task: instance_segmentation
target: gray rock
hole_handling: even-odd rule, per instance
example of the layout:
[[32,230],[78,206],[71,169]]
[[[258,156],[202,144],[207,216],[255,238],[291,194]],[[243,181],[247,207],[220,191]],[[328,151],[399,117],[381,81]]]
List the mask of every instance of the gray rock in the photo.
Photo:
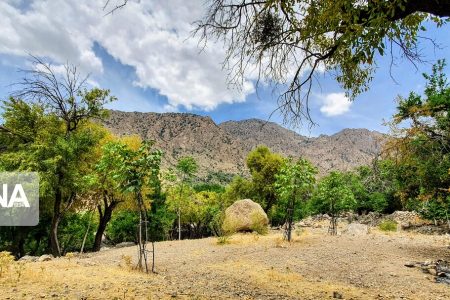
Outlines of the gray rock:
[[347,226],[347,228],[342,232],[349,235],[357,236],[366,235],[369,233],[369,228],[367,225],[363,224],[356,223],[352,223]]
[[121,243],[120,243],[116,245],[115,244],[115,248],[118,248],[129,247],[137,245],[133,242],[123,242]]
[[52,255],[43,255],[38,258],[38,262],[50,261],[54,258],[53,257]]
[[32,256],[26,255],[22,257],[18,260],[21,261],[30,262],[34,262],[38,261],[39,257],[35,256]]

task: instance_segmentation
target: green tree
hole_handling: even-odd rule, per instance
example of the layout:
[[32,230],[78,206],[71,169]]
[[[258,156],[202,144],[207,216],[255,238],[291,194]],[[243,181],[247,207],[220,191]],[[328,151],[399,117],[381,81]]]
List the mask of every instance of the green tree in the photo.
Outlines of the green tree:
[[137,240],[139,247],[138,267],[141,269],[145,268],[148,273],[146,246],[148,235],[148,208],[151,204],[151,198],[161,194],[160,166],[163,153],[157,149],[153,149],[154,142],[144,140],[138,150],[133,150],[124,143],[111,143],[107,144],[108,150],[113,156],[119,157],[115,162],[115,166],[111,171],[110,176],[116,179],[123,192],[130,194],[134,197],[139,213],[138,236]]
[[[423,74],[427,82],[422,96],[412,91],[407,98],[400,97],[397,112],[393,117],[392,126],[394,138],[387,144],[386,154],[396,162],[397,173],[399,185],[399,193],[404,201],[419,200],[424,204],[423,209],[433,211],[439,206],[444,211],[435,215],[450,215],[449,196],[450,190],[450,87],[444,72],[445,62],[440,60],[432,69],[432,75]],[[404,124],[411,124],[405,127]]]
[[275,186],[279,200],[277,206],[284,210],[285,214],[284,222],[287,224],[287,240],[291,241],[292,226],[295,219],[302,216],[302,209],[301,204],[306,202],[313,192],[315,183],[315,175],[317,174],[317,170],[308,160],[301,158],[294,163],[291,159],[286,160],[276,176],[276,181]]
[[29,103],[12,98],[3,103],[3,118],[4,122],[0,129],[0,139],[5,145],[1,151],[1,161],[2,169],[9,171],[34,171],[40,173],[40,207],[42,216],[51,214],[50,241],[52,253],[56,256],[61,254],[58,239],[58,226],[65,213],[69,211],[81,194],[85,192],[88,185],[87,176],[91,170],[89,166],[93,163],[92,158],[92,151],[105,133],[86,119],[77,123],[76,128],[67,133],[67,124],[55,113],[46,110],[42,104]]
[[179,176],[180,184],[178,202],[177,214],[178,220],[178,239],[181,240],[181,210],[182,202],[187,202],[182,200],[188,199],[183,194],[183,190],[184,192],[186,186],[192,183],[193,176],[195,175],[198,170],[198,165],[194,158],[190,156],[186,156],[179,159],[176,166]]
[[276,179],[276,175],[279,171],[283,163],[283,157],[276,153],[272,153],[268,147],[264,146],[259,146],[248,154],[246,162],[252,177],[252,184],[254,192],[257,197],[257,201],[262,205],[266,213],[270,212],[271,208],[277,201],[275,183]]
[[310,210],[314,213],[326,213],[331,217],[330,234],[334,235],[337,234],[337,219],[343,211],[353,210],[356,205],[356,201],[354,195],[350,189],[346,184],[345,177],[342,173],[336,172],[331,172],[330,174],[322,178],[319,182],[316,191],[315,191],[310,203]]
[[225,191],[223,197],[224,201],[224,205],[227,207],[233,203],[238,200],[250,198],[248,199],[254,199],[254,191],[252,182],[240,176],[235,176],[232,180],[230,184],[226,186]]
[[[95,251],[99,251],[101,246],[102,237],[112,216],[114,209],[122,202],[124,202],[126,196],[124,193],[121,180],[123,180],[121,176],[110,176],[115,172],[122,167],[123,161],[123,156],[119,155],[116,150],[121,148],[123,144],[118,141],[112,141],[102,147],[101,156],[95,167],[95,174],[93,174],[91,186],[97,203],[96,207],[98,211],[99,220],[94,242],[92,249]],[[97,201],[99,197],[101,200]]]
[[197,23],[197,34],[206,42],[210,39],[219,40],[227,46],[225,66],[231,69],[233,83],[242,84],[244,76],[256,66],[261,81],[265,79],[280,85],[283,90],[278,102],[280,109],[290,121],[297,121],[303,117],[309,118],[308,98],[313,80],[319,72],[325,71],[335,77],[351,98],[368,89],[376,66],[377,55],[390,57],[392,49],[401,51],[405,57],[412,61],[420,61],[420,38],[425,30],[424,23],[430,19],[439,27],[448,21],[450,14],[450,2],[446,0],[425,1],[421,0],[367,1],[334,0],[310,1],[288,0],[265,0],[261,1],[247,0],[240,1],[218,0],[208,2],[208,8],[205,17]]
[[[48,184],[49,192],[53,200],[53,208],[50,235],[51,246],[53,255],[60,256],[61,252],[58,240],[58,226],[62,218],[75,201],[80,189],[84,185],[79,182],[84,177],[80,173],[83,159],[89,160],[89,153],[99,141],[100,136],[86,124],[93,118],[100,118],[105,117],[104,104],[114,100],[109,91],[96,88],[88,90],[85,85],[87,78],[81,78],[75,66],[66,64],[64,74],[60,77],[51,66],[37,57],[33,57],[34,69],[25,72],[25,76],[19,84],[20,88],[14,95],[17,99],[23,99],[35,106],[40,106],[41,114],[46,116],[45,120],[51,121],[53,125],[49,128],[36,127],[36,114],[24,128],[34,128],[29,134],[37,134],[34,140],[26,139],[20,134],[21,129],[15,128],[18,122],[27,122],[26,117],[21,116],[19,120],[13,120],[20,113],[24,113],[27,104],[18,100],[6,104],[5,124],[1,126],[1,131],[11,137],[15,132],[15,140],[12,145],[31,150],[23,152],[34,157],[26,162],[20,162],[19,168],[38,171],[45,177]],[[35,109],[35,113],[40,113]]]
[[371,166],[363,166],[358,168],[353,176],[351,176],[350,187],[354,193],[357,201],[357,210],[359,214],[373,211],[383,213],[391,213],[397,210],[404,209],[397,192],[399,188],[399,183],[397,179],[397,169],[394,162],[388,159],[383,160],[375,160]]

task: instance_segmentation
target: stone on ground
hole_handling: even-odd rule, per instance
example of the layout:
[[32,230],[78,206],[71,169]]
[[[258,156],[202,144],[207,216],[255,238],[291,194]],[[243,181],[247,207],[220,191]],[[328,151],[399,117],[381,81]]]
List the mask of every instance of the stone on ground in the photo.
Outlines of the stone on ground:
[[49,261],[53,259],[53,256],[51,255],[43,255],[39,257],[38,262],[40,262]]
[[18,260],[21,261],[34,262],[38,261],[39,257],[36,256],[32,256],[26,255],[22,257]]
[[345,234],[357,236],[363,235],[367,235],[369,232],[369,228],[367,225],[363,224],[356,223],[352,223],[347,226],[347,228],[343,231]]
[[225,232],[230,233],[238,232],[255,231],[259,233],[265,233],[269,222],[268,218],[266,214],[260,205],[249,199],[246,199],[237,201],[225,210],[225,216],[224,221],[222,227]]

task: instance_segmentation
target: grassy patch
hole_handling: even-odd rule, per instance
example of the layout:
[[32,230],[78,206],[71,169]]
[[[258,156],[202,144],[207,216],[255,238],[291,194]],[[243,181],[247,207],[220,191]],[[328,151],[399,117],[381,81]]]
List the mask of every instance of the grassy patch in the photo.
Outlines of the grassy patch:
[[393,231],[397,231],[397,227],[398,225],[395,221],[389,220],[384,220],[378,226],[381,231],[389,232]]
[[230,242],[230,236],[228,235],[222,235],[224,236],[219,236],[217,239],[217,243],[218,245],[222,245],[229,244]]

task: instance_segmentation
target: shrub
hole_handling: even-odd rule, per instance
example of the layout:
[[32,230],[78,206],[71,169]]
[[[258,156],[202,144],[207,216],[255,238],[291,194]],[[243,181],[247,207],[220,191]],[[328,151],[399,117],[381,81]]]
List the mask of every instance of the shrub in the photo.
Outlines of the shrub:
[[106,234],[109,239],[115,244],[123,242],[137,242],[136,234],[137,232],[137,226],[139,222],[139,216],[137,212],[125,210],[116,213],[112,218],[106,230]]
[[395,221],[389,220],[385,220],[381,222],[378,227],[379,227],[380,230],[385,231],[397,231],[397,225],[398,225]]
[[91,222],[85,245],[85,249],[90,249],[93,244],[95,235],[97,218],[89,213],[71,213],[64,217],[61,223],[59,234],[60,242],[63,254],[70,252],[77,252],[81,249],[82,243],[90,222]]
[[209,229],[212,234],[218,237],[225,235],[225,231],[222,227],[222,225],[224,221],[225,213],[219,209],[217,209],[213,215],[211,220],[209,223]]
[[225,219],[224,217],[224,220],[222,224],[221,231],[222,236],[231,235],[235,233],[236,233],[236,229],[238,226],[238,221],[234,219],[229,219],[231,218]]
[[149,223],[148,228],[149,239],[156,241],[166,240],[170,235],[169,233],[176,218],[176,214],[169,211],[165,201],[165,197],[161,197],[153,200],[151,204],[151,208],[148,212],[148,219]]
[[222,235],[217,238],[217,243],[218,245],[222,245],[229,244],[230,242],[230,236],[228,235]]
[[14,262],[14,256],[10,254],[12,253],[6,251],[2,251],[1,253],[0,251],[0,277],[2,277],[4,271],[7,271],[12,263]]
[[251,230],[258,233],[259,234],[267,234],[268,232],[268,227],[266,224],[266,220],[265,216],[262,215],[258,212],[256,211],[251,214],[251,218],[252,224],[250,227]]

